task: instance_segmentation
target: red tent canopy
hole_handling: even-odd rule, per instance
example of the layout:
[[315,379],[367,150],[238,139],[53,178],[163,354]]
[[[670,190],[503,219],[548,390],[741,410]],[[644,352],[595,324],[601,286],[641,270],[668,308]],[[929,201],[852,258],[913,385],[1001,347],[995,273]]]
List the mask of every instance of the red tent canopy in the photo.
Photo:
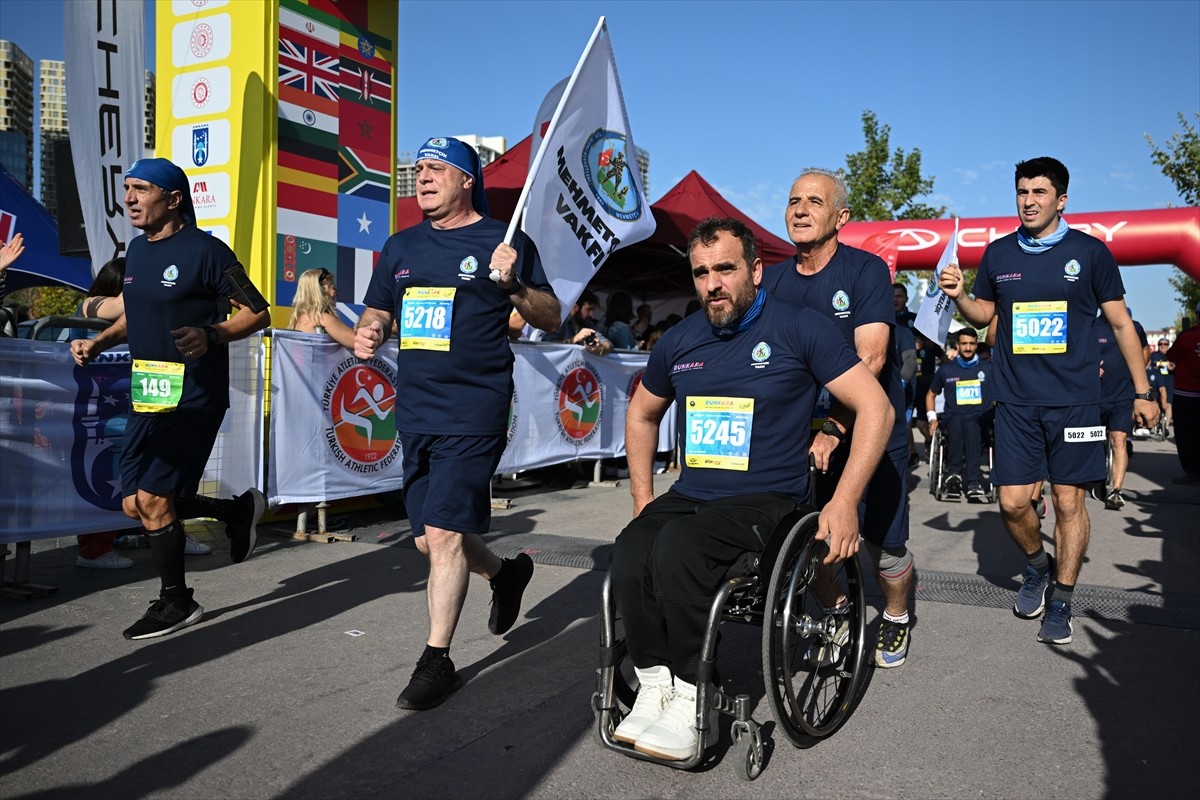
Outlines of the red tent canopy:
[[[650,207],[656,221],[656,233],[648,239],[616,251],[588,284],[602,291],[625,289],[640,297],[694,292],[687,266],[685,250],[691,231],[698,222],[708,216],[732,217],[746,223],[753,232],[764,264],[772,264],[795,255],[794,247],[756,223],[729,202],[694,170]],[[492,217],[504,221],[510,220],[526,178],[530,158],[531,137],[527,137],[483,169],[484,183]],[[418,224],[424,219],[414,196],[397,200],[397,231]]]
[[695,225],[705,218],[711,216],[735,218],[747,224],[753,233],[759,248],[759,254],[765,266],[776,263],[795,256],[795,246],[763,228],[730,203],[693,169],[678,184],[652,205],[657,223],[656,233],[647,241],[681,247],[685,245]]

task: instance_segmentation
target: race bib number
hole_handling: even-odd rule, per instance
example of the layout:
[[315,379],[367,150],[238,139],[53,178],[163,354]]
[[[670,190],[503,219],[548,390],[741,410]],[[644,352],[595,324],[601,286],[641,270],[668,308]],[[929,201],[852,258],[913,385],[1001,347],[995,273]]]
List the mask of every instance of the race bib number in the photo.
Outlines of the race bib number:
[[1017,354],[1048,354],[1065,353],[1067,348],[1067,313],[1068,305],[1066,301],[1040,301],[1038,302],[1015,302],[1012,307],[1012,353]]
[[1094,427],[1074,428],[1066,428],[1064,431],[1064,441],[1069,443],[1078,442],[1090,442],[1103,441],[1106,436],[1106,429],[1103,425]]
[[831,397],[827,389],[822,387],[819,392],[814,408],[811,430],[818,431],[822,428],[828,417],[831,406]]
[[133,411],[144,413],[163,413],[172,411],[177,408],[182,395],[185,365],[183,363],[134,359],[131,376],[131,404]]
[[421,349],[439,351],[449,351],[451,344],[453,305],[456,288],[410,287],[405,290],[400,321],[400,349]]
[[707,397],[687,397],[686,406],[686,428],[685,463],[688,467],[748,471],[750,442],[753,420],[754,402],[752,398]]
[[977,406],[982,405],[982,382],[976,378],[971,380],[960,380],[956,382],[955,391],[956,404],[959,406]]

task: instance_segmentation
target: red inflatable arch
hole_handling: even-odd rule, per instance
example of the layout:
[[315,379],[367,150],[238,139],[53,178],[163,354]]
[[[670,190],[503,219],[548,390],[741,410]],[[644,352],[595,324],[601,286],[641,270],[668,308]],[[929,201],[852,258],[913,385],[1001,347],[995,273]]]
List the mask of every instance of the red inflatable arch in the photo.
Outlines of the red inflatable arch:
[[[1064,214],[1070,226],[1104,240],[1121,266],[1156,264],[1173,264],[1200,282],[1200,207],[1117,212],[1078,212]],[[932,220],[907,220],[848,223],[839,234],[839,240],[847,244],[876,252],[883,256],[893,242],[898,242],[897,270],[934,270],[954,227],[953,219]],[[1014,216],[980,218],[963,218],[959,219],[958,258],[962,268],[977,268],[986,244],[1013,231],[1017,224]]]

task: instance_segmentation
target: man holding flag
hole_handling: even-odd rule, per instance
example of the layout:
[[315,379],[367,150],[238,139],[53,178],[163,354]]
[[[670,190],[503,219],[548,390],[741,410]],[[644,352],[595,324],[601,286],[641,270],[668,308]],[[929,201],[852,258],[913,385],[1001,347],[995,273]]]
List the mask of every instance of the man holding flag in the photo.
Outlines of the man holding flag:
[[517,620],[522,594],[533,573],[533,561],[525,554],[502,561],[481,541],[490,524],[490,482],[505,448],[514,358],[506,337],[507,321],[514,307],[532,325],[549,331],[559,327],[559,305],[546,280],[535,244],[523,235],[505,244],[503,223],[489,217],[479,158],[471,147],[454,138],[430,138],[416,154],[417,199],[428,219],[387,239],[364,299],[365,308],[356,329],[355,356],[373,359],[398,320],[399,331],[397,382],[396,428],[403,448],[404,498],[418,549],[429,558],[428,603],[431,631],[409,684],[396,699],[398,708],[421,710],[437,706],[462,684],[448,653],[472,572],[489,579],[493,593],[489,631],[503,635]]
[[[1069,172],[1056,158],[1040,157],[1015,165],[1016,204],[1020,225],[1015,232],[993,242],[985,250],[971,298],[965,293],[962,270],[954,262],[941,271],[939,285],[969,323],[980,329],[999,319],[994,352],[995,457],[991,479],[998,488],[1002,518],[1008,532],[1028,559],[1023,582],[1015,597],[1014,614],[1023,619],[1042,619],[1037,641],[1062,645],[1072,642],[1071,606],[1073,591],[1085,556],[1091,527],[1084,501],[1085,487],[1105,479],[1104,446],[1106,435],[1097,403],[1101,391],[1093,324],[1098,309],[1111,326],[1134,383],[1134,415],[1141,424],[1153,426],[1159,410],[1146,378],[1142,350],[1124,302],[1124,290],[1117,264],[1103,241],[1069,228],[1061,213],[1066,206]],[[1043,550],[1036,512],[1030,502],[1035,484],[1047,476],[1053,485],[1056,560]]]

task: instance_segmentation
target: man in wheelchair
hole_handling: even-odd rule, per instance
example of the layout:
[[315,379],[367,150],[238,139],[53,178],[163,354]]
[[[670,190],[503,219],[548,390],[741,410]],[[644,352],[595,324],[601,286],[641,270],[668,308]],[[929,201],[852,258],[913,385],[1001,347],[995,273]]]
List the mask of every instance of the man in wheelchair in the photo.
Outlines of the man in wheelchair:
[[[947,442],[947,464],[943,486],[946,497],[958,500],[962,495],[964,484],[968,502],[985,503],[989,494],[982,484],[981,458],[986,429],[990,427],[992,405],[988,391],[990,364],[977,356],[978,340],[976,331],[968,327],[957,331],[958,356],[940,366],[936,371],[927,396],[928,417],[931,433],[935,433],[939,425],[944,426]],[[938,394],[944,394],[944,410],[940,417],[934,409],[934,401]]]
[[[829,544],[828,564],[856,556],[859,537],[858,504],[892,427],[893,412],[883,389],[830,322],[817,313],[770,297],[760,287],[762,269],[752,232],[738,220],[710,218],[700,222],[689,240],[689,257],[696,291],[704,309],[670,329],[655,347],[627,415],[626,440],[634,518],[617,538],[610,573],[616,604],[622,616],[628,650],[641,687],[631,711],[614,731],[615,739],[658,759],[682,761],[695,754],[698,743],[696,699],[700,650],[711,606],[729,567],[746,552],[762,550],[767,536],[809,496],[807,450],[811,434],[809,424],[818,388],[822,385],[858,419],[848,466],[831,500],[820,513],[818,537]],[[678,435],[683,448],[681,476],[667,494],[654,498],[652,469],[660,422],[673,401],[678,405]]]

